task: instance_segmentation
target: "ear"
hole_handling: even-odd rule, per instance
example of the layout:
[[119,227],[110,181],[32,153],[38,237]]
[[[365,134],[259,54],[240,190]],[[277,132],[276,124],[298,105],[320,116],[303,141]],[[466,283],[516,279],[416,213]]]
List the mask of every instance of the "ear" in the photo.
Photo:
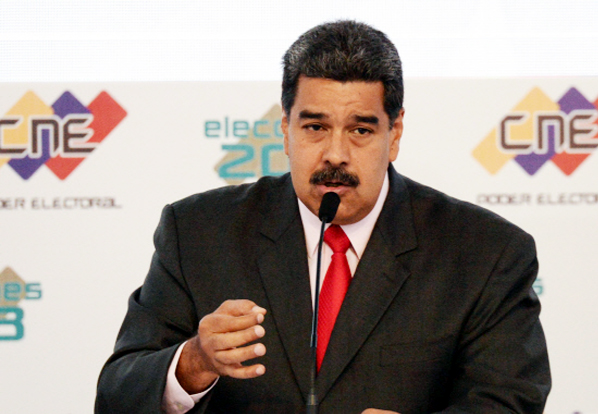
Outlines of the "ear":
[[403,130],[403,119],[406,109],[402,108],[394,122],[390,131],[389,142],[389,161],[391,162],[395,161],[398,155],[399,151],[399,146],[400,140],[402,136]]
[[288,118],[288,117],[285,111],[283,110],[282,114],[281,123],[281,127],[283,135],[283,142],[285,154],[288,156],[289,154],[288,131],[289,129]]

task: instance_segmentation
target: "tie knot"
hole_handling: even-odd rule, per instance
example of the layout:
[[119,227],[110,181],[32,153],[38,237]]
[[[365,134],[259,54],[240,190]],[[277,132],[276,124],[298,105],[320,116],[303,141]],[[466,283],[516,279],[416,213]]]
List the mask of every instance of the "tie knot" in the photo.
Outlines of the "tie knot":
[[351,243],[349,239],[345,233],[340,226],[336,225],[331,225],[325,232],[324,241],[330,246],[334,253],[338,253],[345,254]]

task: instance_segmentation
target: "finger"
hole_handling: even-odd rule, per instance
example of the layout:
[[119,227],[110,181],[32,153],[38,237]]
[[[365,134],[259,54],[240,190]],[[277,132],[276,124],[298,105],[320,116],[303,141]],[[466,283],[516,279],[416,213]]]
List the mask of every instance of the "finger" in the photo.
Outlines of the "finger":
[[203,318],[200,322],[199,328],[206,332],[215,333],[222,333],[235,332],[247,329],[258,324],[262,323],[264,319],[264,315],[260,313],[254,314],[253,313],[248,315],[234,317],[229,315],[219,314],[210,314]]
[[256,325],[242,331],[217,334],[212,335],[208,338],[210,348],[215,351],[226,350],[242,346],[263,337],[265,334],[265,329],[260,325]]
[[262,356],[266,354],[266,348],[263,344],[259,343],[243,347],[215,352],[214,359],[219,363],[223,365],[238,365],[246,361]]
[[227,314],[233,316],[239,316],[246,315],[252,313],[258,313],[265,314],[266,310],[258,306],[252,301],[244,299],[239,299],[237,300],[228,300],[222,303],[218,309],[213,313],[220,314]]
[[240,366],[225,366],[223,374],[229,376],[233,378],[242,379],[248,379],[257,377],[263,375],[266,371],[265,365],[257,364],[256,365],[246,366],[238,365]]

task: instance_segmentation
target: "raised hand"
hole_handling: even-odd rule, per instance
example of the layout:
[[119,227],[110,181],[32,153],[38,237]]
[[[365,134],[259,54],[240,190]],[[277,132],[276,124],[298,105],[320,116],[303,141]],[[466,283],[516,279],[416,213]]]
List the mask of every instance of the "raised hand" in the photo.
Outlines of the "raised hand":
[[220,376],[228,376],[241,379],[253,378],[265,374],[265,366],[261,364],[246,366],[242,365],[243,362],[266,354],[266,347],[261,343],[245,345],[264,336],[265,331],[261,324],[267,311],[249,300],[226,300],[217,310],[201,319],[198,329],[198,334],[185,344],[176,371],[177,378],[182,387],[191,395],[207,389],[213,381]]

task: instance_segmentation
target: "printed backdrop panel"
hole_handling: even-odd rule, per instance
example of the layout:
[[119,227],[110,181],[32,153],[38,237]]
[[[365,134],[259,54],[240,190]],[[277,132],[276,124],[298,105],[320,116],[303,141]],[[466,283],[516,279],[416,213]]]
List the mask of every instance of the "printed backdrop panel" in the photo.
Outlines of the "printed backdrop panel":
[[[69,413],[92,412],[97,377],[112,348],[125,311],[128,295],[142,283],[153,251],[152,236],[163,205],[188,195],[219,186],[252,181],[263,175],[279,175],[289,170],[280,130],[279,83],[218,83],[0,84],[0,354],[0,388],[2,413],[32,413],[42,411]],[[598,287],[594,251],[598,245],[598,78],[525,79],[429,80],[407,79],[405,129],[396,166],[400,172],[455,196],[496,211],[535,236],[542,270],[534,287],[543,302],[543,317],[555,383],[545,413],[598,413],[598,396],[595,392],[598,368],[596,307],[592,299]]]

